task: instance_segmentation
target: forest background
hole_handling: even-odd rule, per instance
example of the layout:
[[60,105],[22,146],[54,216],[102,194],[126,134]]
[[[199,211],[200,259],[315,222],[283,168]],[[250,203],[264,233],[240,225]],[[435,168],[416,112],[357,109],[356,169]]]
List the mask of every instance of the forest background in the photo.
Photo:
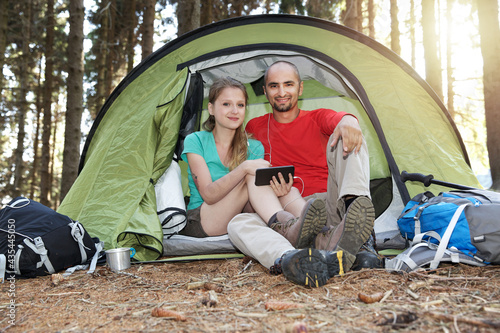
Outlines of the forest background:
[[462,136],[470,158],[472,168],[488,188],[500,190],[500,68],[500,36],[498,0],[246,0],[0,0],[0,195],[0,203],[5,204],[13,197],[23,195],[54,208],[58,206],[77,177],[81,149],[93,121],[107,97],[128,72],[155,50],[176,37],[201,26],[228,18],[246,15],[280,13],[312,16],[332,21],[362,32],[393,50],[414,68],[430,85],[446,105]]

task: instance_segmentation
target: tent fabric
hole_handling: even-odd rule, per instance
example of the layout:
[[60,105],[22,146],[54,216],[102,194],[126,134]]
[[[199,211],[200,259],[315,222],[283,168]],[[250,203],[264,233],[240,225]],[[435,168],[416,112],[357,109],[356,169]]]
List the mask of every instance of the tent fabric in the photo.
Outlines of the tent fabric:
[[408,65],[390,50],[368,37],[348,28],[323,20],[295,15],[257,15],[236,18],[210,24],[188,33],[168,43],[153,53],[130,72],[111,94],[96,118],[85,143],[80,162],[80,174],[59,208],[60,212],[80,221],[91,235],[100,237],[108,248],[127,246],[137,248],[137,260],[154,260],[163,253],[161,226],[156,214],[154,184],[170,164],[174,152],[182,149],[182,138],[193,130],[198,130],[207,89],[216,77],[229,75],[247,84],[250,96],[247,119],[271,111],[266,99],[258,92],[265,68],[276,60],[282,59],[296,62],[306,87],[299,106],[305,110],[322,107],[351,112],[358,117],[369,147],[371,176],[377,211],[376,233],[395,233],[395,211],[400,211],[411,197],[427,189],[437,193],[447,189],[434,185],[425,189],[422,184],[401,182],[399,175],[402,170],[434,175],[435,179],[477,187],[481,187],[470,167],[462,140],[447,110],[426,82]]

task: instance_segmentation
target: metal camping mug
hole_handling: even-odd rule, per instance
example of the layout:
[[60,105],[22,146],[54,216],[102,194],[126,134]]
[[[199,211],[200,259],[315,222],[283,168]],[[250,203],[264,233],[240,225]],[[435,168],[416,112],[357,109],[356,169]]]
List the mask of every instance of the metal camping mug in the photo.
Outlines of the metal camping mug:
[[119,271],[127,269],[131,267],[131,263],[130,259],[134,256],[136,252],[134,248],[123,247],[123,248],[110,249],[105,251],[106,255],[106,259],[108,267],[113,271]]

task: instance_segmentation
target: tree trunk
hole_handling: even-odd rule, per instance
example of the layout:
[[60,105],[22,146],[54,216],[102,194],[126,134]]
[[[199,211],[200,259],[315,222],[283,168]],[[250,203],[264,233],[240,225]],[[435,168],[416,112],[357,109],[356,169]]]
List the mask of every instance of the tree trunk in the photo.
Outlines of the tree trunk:
[[[265,9],[265,14],[267,14],[271,13],[271,1],[265,1],[264,5]],[[210,1],[212,0],[208,0],[206,1]]]
[[[55,165],[56,147],[55,143],[51,148],[50,157],[51,155],[50,164],[50,185],[55,184],[55,186],[59,186],[58,181],[59,177],[55,177]],[[54,113],[54,125],[52,126],[53,130],[52,136],[56,139],[58,131],[57,133],[58,126],[60,119],[60,113],[58,109]],[[53,194],[53,185],[50,188],[50,194],[52,205],[51,207],[55,209],[59,205],[58,196],[57,192]]]
[[424,53],[426,72],[426,80],[433,89],[439,98],[443,101],[442,76],[442,69],[440,59],[438,53],[438,38],[435,29],[436,24],[435,17],[435,11],[434,0],[422,0],[422,21],[423,39]]
[[115,25],[117,17],[116,13],[117,11],[116,4],[116,0],[111,0],[111,6],[109,6],[109,16],[110,23],[108,24],[109,30],[107,36],[108,37],[107,42],[108,51],[106,55],[106,68],[104,96],[104,100],[110,95],[113,87],[114,67],[116,55],[116,47],[117,39],[115,35]]
[[485,113],[487,137],[487,144],[492,180],[492,189],[496,190],[500,190],[500,130],[500,94],[498,93],[500,90],[500,33],[498,14],[499,9],[497,0],[477,0],[478,9],[480,40],[481,50],[483,58],[483,77],[484,93]]
[[200,25],[200,0],[186,0],[178,2],[177,10],[178,28],[177,36],[180,36],[199,27]]
[[357,26],[356,30],[363,33],[363,0],[356,0],[356,9],[357,17],[356,15]]
[[390,0],[390,5],[391,27],[391,48],[396,54],[401,55],[400,36],[399,24],[398,13],[398,7],[397,0]]
[[410,34],[411,52],[411,67],[416,68],[416,55],[415,48],[416,50],[415,29],[416,22],[415,13],[415,9],[414,0],[410,0],[410,9],[409,30]]
[[41,74],[42,72],[41,59],[40,62],[38,78],[38,83],[36,87],[36,118],[35,131],[33,141],[33,159],[31,175],[30,194],[29,198],[34,199],[35,197],[35,190],[38,180],[39,159],[40,131],[41,124],[40,123],[41,116],[43,112],[42,99],[43,91],[41,83]]
[[16,197],[22,194],[22,190],[24,167],[23,157],[24,151],[24,142],[26,134],[25,127],[26,113],[28,109],[27,102],[28,84],[28,80],[30,52],[29,48],[31,24],[31,6],[30,2],[26,2],[26,10],[20,19],[23,21],[22,51],[21,63],[19,67],[19,83],[20,87],[19,96],[19,106],[17,114],[18,129],[17,146],[14,152],[14,161],[15,165],[14,172],[13,191],[12,196]]
[[342,20],[345,26],[356,30],[358,26],[357,23],[357,15],[358,17],[357,9],[356,0],[346,0],[346,8],[342,16]]
[[83,47],[84,35],[83,31],[84,19],[84,7],[83,0],[70,0],[69,7],[69,15],[70,30],[68,38],[68,68],[67,91],[67,101],[65,131],[65,139],[64,144],[60,199],[62,200],[68,192],[77,176],[80,154],[81,128],[81,121],[83,110],[83,76],[84,72],[83,55]]
[[98,30],[99,37],[97,41],[99,55],[97,59],[97,78],[95,88],[96,93],[94,103],[94,107],[91,111],[91,118],[94,119],[101,109],[104,104],[107,97],[106,92],[105,85],[107,69],[106,66],[107,55],[110,51],[109,46],[107,42],[108,40],[110,20],[109,18],[110,14],[109,11],[110,3],[101,2],[101,5],[99,9],[100,16],[100,27]]
[[375,13],[374,0],[368,0],[368,27],[369,37],[375,39],[375,29],[374,25],[375,19]]
[[134,52],[135,46],[135,29],[137,25],[136,10],[136,0],[131,0],[127,3],[131,6],[128,8],[129,12],[129,23],[127,28],[128,30],[127,47],[126,45],[127,52],[126,50],[127,56],[127,73],[133,70],[134,64],[135,50]]
[[50,162],[50,140],[51,134],[52,112],[51,107],[52,103],[53,81],[53,76],[54,52],[53,48],[54,42],[54,27],[55,23],[54,14],[54,0],[47,0],[47,20],[45,46],[45,79],[43,97],[43,121],[42,144],[41,162],[40,169],[40,203],[50,207],[50,193],[51,187],[49,166]]
[[446,50],[447,58],[447,109],[453,119],[455,115],[454,104],[454,97],[455,95],[453,87],[455,82],[454,75],[454,70],[452,62],[453,47],[452,46],[452,36],[451,32],[454,25],[452,12],[453,4],[454,0],[447,0],[447,36],[447,45]]
[[[242,15],[244,7],[244,4],[242,0],[233,0],[232,6],[232,10],[229,16],[232,17],[237,17]],[[199,22],[198,25],[199,27]],[[191,30],[193,30],[192,28]]]
[[[145,0],[145,9],[143,17],[142,34],[142,61],[153,52],[153,42],[154,30],[155,8],[155,0]],[[182,0],[178,2],[183,2]]]
[[[214,19],[213,8],[213,1],[215,0],[205,0],[201,2],[200,19],[200,25],[203,26],[212,23]],[[269,2],[266,2],[266,6],[269,6]]]
[[8,0],[0,0],[0,96],[2,96],[2,92],[4,83],[4,79],[2,71],[3,67],[5,63],[5,52],[7,44],[7,33],[8,11]]

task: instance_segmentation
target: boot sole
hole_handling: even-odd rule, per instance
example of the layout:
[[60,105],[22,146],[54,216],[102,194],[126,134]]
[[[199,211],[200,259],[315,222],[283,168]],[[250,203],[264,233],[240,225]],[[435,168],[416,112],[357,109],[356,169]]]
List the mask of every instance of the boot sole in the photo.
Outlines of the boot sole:
[[351,204],[348,209],[345,217],[343,233],[337,245],[337,250],[343,250],[345,257],[344,270],[347,271],[351,268],[356,258],[356,255],[365,242],[367,241],[374,227],[375,213],[374,207],[370,199],[366,197],[360,196],[355,199]]
[[326,224],[327,219],[327,215],[326,208],[324,201],[320,199],[316,199],[311,202],[305,203],[308,205],[306,214],[304,215],[304,219],[295,247],[301,249],[299,248],[303,248],[310,247],[314,240],[317,234],[321,231],[322,227]]
[[297,252],[284,256],[281,264],[282,272],[287,279],[297,284],[315,288],[325,285],[332,276],[343,274],[342,261],[344,258],[341,251],[337,252],[322,252],[314,248],[300,249]]

